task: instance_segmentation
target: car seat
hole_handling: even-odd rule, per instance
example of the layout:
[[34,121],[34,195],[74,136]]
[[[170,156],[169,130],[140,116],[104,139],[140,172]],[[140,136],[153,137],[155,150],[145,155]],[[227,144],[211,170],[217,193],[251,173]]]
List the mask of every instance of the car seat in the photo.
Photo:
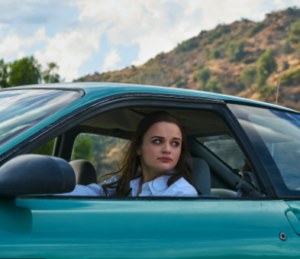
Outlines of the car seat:
[[201,158],[188,158],[187,161],[191,168],[193,172],[193,182],[195,187],[200,191],[202,195],[210,195],[211,193],[211,179],[209,166],[205,160]]
[[231,190],[225,189],[215,188],[211,188],[211,178],[210,169],[208,164],[205,160],[201,158],[197,158],[193,157],[194,158],[188,158],[187,162],[188,162],[192,169],[193,173],[193,182],[195,187],[200,191],[202,195],[209,195],[218,196],[222,198],[229,198],[236,197],[236,192]]
[[76,178],[76,184],[85,185],[87,185],[93,183],[97,183],[97,177],[96,172],[94,167],[91,163],[86,160],[81,159],[79,160],[75,160],[69,163],[72,167],[74,170]]

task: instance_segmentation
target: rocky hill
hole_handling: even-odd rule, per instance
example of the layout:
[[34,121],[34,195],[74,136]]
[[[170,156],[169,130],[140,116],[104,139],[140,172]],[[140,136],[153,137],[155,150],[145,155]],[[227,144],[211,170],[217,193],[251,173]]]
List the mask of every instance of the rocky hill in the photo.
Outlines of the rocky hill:
[[240,20],[228,25],[219,25],[211,31],[202,31],[196,36],[180,44],[174,49],[168,53],[161,53],[141,66],[133,66],[117,71],[91,75],[80,78],[75,81],[98,82],[117,82],[163,86],[203,90],[222,93],[275,103],[278,82],[281,74],[281,85],[278,98],[278,104],[300,110],[300,9],[294,8],[289,8],[285,10],[266,14],[264,21],[258,23],[245,19]]

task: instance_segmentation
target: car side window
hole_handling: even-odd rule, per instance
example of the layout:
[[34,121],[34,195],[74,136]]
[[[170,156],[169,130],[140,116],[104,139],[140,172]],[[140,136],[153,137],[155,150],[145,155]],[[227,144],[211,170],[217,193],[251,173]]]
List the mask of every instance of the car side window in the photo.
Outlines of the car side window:
[[104,174],[117,171],[119,167],[127,147],[128,140],[100,135],[83,133],[77,136],[74,142],[72,153],[71,161],[80,159],[84,159],[92,163],[95,168],[98,177]]
[[233,169],[239,169],[239,171],[242,171],[242,168],[245,162],[245,157],[233,137],[224,134],[224,135],[211,136],[207,137],[201,137],[195,138],[200,142],[220,159],[228,165]]

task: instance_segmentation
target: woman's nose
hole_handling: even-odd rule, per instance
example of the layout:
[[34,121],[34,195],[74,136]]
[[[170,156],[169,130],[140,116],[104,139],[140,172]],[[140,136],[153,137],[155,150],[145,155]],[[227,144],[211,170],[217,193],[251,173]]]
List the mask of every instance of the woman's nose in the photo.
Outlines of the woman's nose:
[[165,145],[163,145],[163,149],[162,152],[166,153],[170,153],[171,151],[171,147],[169,143],[165,143]]

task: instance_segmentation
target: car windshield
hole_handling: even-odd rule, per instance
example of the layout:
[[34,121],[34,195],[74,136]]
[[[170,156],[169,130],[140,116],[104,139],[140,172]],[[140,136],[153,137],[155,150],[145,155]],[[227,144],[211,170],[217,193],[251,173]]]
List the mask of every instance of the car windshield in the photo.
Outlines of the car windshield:
[[300,115],[292,113],[269,109],[245,106],[233,104],[229,104],[228,106],[237,118],[243,128],[248,136],[264,165],[276,189],[277,193],[281,193],[285,194],[290,191],[300,191]]
[[81,97],[81,93],[76,91],[56,90],[48,90],[33,89],[29,90],[16,90],[0,91],[0,146],[30,128],[44,119],[54,113]]

